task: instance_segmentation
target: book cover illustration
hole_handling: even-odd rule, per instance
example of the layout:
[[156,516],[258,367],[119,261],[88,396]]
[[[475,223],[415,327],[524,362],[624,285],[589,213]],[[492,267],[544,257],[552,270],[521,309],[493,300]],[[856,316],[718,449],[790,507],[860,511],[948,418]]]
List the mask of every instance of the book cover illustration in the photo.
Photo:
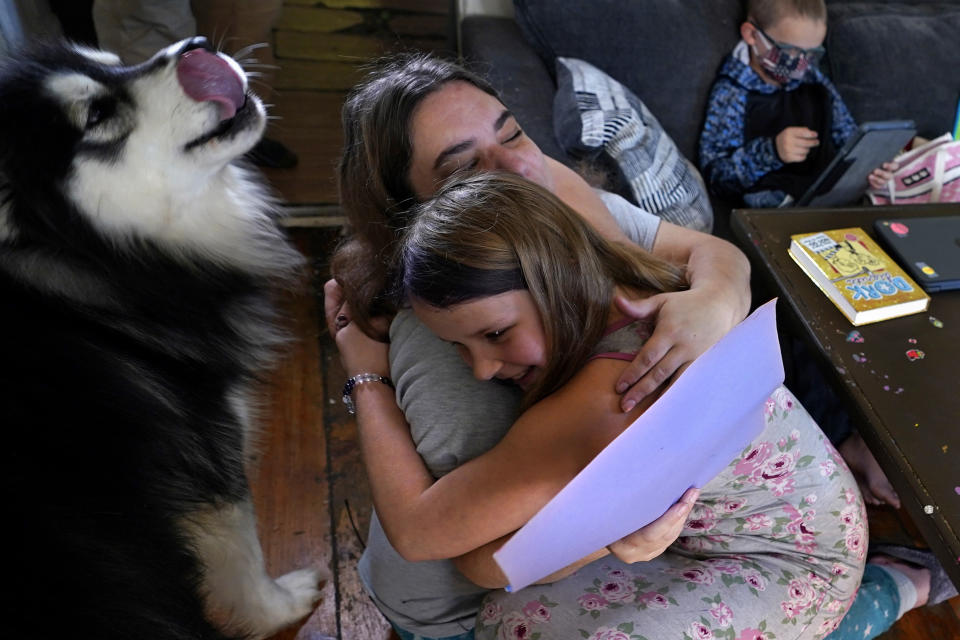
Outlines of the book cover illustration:
[[860,228],[846,228],[792,236],[791,254],[801,267],[836,304],[855,325],[924,310],[930,299],[909,276]]

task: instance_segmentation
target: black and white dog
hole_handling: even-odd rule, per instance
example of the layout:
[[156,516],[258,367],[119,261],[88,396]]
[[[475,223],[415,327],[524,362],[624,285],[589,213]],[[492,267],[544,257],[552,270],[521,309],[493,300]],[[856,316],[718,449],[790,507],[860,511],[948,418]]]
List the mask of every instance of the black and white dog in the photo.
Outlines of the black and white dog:
[[253,173],[234,162],[254,145],[265,127],[265,113],[239,65],[198,38],[172,45],[141,65],[123,68],[114,55],[71,46],[51,46],[0,62],[0,416],[6,451],[0,480],[8,589],[0,626],[5,637],[126,639],[264,637],[310,613],[320,596],[321,571],[305,568],[272,581],[265,572],[244,468],[254,418],[247,393],[283,341],[270,297],[297,274],[303,262],[277,229],[272,203]]

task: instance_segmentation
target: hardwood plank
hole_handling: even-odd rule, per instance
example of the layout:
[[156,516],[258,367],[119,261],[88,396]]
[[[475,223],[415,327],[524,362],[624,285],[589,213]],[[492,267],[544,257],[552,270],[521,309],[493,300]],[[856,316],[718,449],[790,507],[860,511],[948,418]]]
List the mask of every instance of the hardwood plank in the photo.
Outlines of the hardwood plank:
[[[318,319],[311,284],[286,298],[284,308],[296,340],[265,386],[264,431],[256,464],[251,470],[251,483],[266,564],[271,575],[278,576],[291,570],[309,566],[325,568],[328,573],[331,562],[331,527],[328,504],[329,488],[325,472],[326,440],[324,432],[316,427],[323,422],[323,385],[319,374]],[[328,579],[323,588],[323,599],[317,608],[301,625],[278,634],[276,640],[315,640],[336,635],[335,589],[333,580]]]
[[[339,629],[342,638],[378,640],[388,637],[390,626],[368,596],[359,578],[356,565],[364,549],[372,508],[372,500],[360,454],[356,424],[341,402],[340,391],[346,376],[332,339],[324,328],[320,334],[320,358],[326,410],[325,430],[328,449],[331,518],[335,533],[334,562],[336,567]],[[314,261],[315,287],[317,294],[317,309],[323,309],[322,286],[329,276],[329,260],[330,250],[341,234],[335,229],[326,231],[325,245],[315,245]],[[318,234],[307,231],[298,231],[299,236],[309,235],[315,238]]]
[[296,167],[289,169],[264,169],[263,173],[285,202],[291,204],[332,204],[338,201],[335,177],[335,171],[342,147],[342,133],[340,121],[340,111],[345,96],[344,92],[284,91],[279,93],[270,114],[279,118],[271,123],[266,134],[285,144],[298,155],[299,161]]
[[892,627],[885,633],[878,636],[878,640],[919,640],[960,639],[960,624],[955,613],[949,603],[945,602],[934,606],[921,607],[908,612]]
[[330,8],[388,9],[394,9],[414,12],[435,13],[445,14],[449,12],[451,6],[449,0],[321,0],[285,0],[285,5],[298,6],[315,6],[320,5]]
[[401,39],[367,35],[327,34],[320,36],[308,32],[286,31],[276,31],[275,35],[276,57],[306,60],[321,60],[360,63],[392,52],[416,50],[439,53],[450,49],[446,38],[406,37]]
[[327,425],[331,472],[331,507],[335,524],[336,547],[334,561],[337,565],[340,631],[343,638],[367,638],[374,640],[387,637],[390,626],[368,596],[359,577],[357,565],[364,548],[370,520],[372,500],[360,454],[355,422],[345,409],[339,395],[345,375],[331,337],[325,336],[323,354],[329,418]]
[[910,546],[923,546],[924,544],[915,527],[903,510],[897,510],[889,506],[868,506],[867,510],[869,529],[869,536],[871,541]]
[[338,587],[340,598],[341,637],[345,639],[351,638],[375,640],[389,638],[393,629],[368,596],[362,584],[356,569],[356,565],[364,549],[354,534],[346,510],[341,510],[341,520],[337,525],[338,538],[341,542],[337,549],[340,563]]
[[382,55],[389,50],[389,43],[376,37],[363,35],[327,34],[320,36],[311,33],[285,30],[275,32],[275,53],[277,58],[336,61],[345,62],[359,62]]
[[451,18],[445,15],[421,15],[401,14],[388,18],[388,28],[393,32],[402,36],[431,36],[439,38],[446,38],[452,29]]
[[359,64],[350,62],[331,61],[298,60],[285,59],[277,70],[273,85],[277,90],[299,90],[346,91],[353,87],[363,76],[363,70]]
[[356,11],[340,10],[313,6],[305,7],[288,6],[284,8],[280,17],[273,28],[278,31],[285,30],[329,33],[349,28],[364,23],[364,15]]

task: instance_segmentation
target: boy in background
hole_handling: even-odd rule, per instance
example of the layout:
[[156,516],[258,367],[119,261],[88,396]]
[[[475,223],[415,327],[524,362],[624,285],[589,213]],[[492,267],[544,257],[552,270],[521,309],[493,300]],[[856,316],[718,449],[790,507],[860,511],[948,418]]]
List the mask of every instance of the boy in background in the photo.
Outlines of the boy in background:
[[[858,127],[835,87],[817,66],[824,53],[823,44],[827,28],[827,12],[824,0],[748,0],[748,19],[739,27],[742,39],[723,63],[710,95],[707,117],[700,141],[700,165],[708,186],[718,195],[743,202],[748,207],[775,207],[788,204],[802,195]],[[897,166],[886,162],[869,176],[870,185],[881,189]]]

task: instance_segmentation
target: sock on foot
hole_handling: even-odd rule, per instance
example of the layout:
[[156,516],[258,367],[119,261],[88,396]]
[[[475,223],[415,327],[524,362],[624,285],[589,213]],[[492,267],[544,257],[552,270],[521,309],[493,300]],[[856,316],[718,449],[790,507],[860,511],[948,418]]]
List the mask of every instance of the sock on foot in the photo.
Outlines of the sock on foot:
[[896,585],[900,599],[899,610],[897,616],[898,620],[908,611],[915,607],[918,599],[918,594],[915,586],[908,576],[895,568],[888,565],[873,564],[873,566],[887,573]]

